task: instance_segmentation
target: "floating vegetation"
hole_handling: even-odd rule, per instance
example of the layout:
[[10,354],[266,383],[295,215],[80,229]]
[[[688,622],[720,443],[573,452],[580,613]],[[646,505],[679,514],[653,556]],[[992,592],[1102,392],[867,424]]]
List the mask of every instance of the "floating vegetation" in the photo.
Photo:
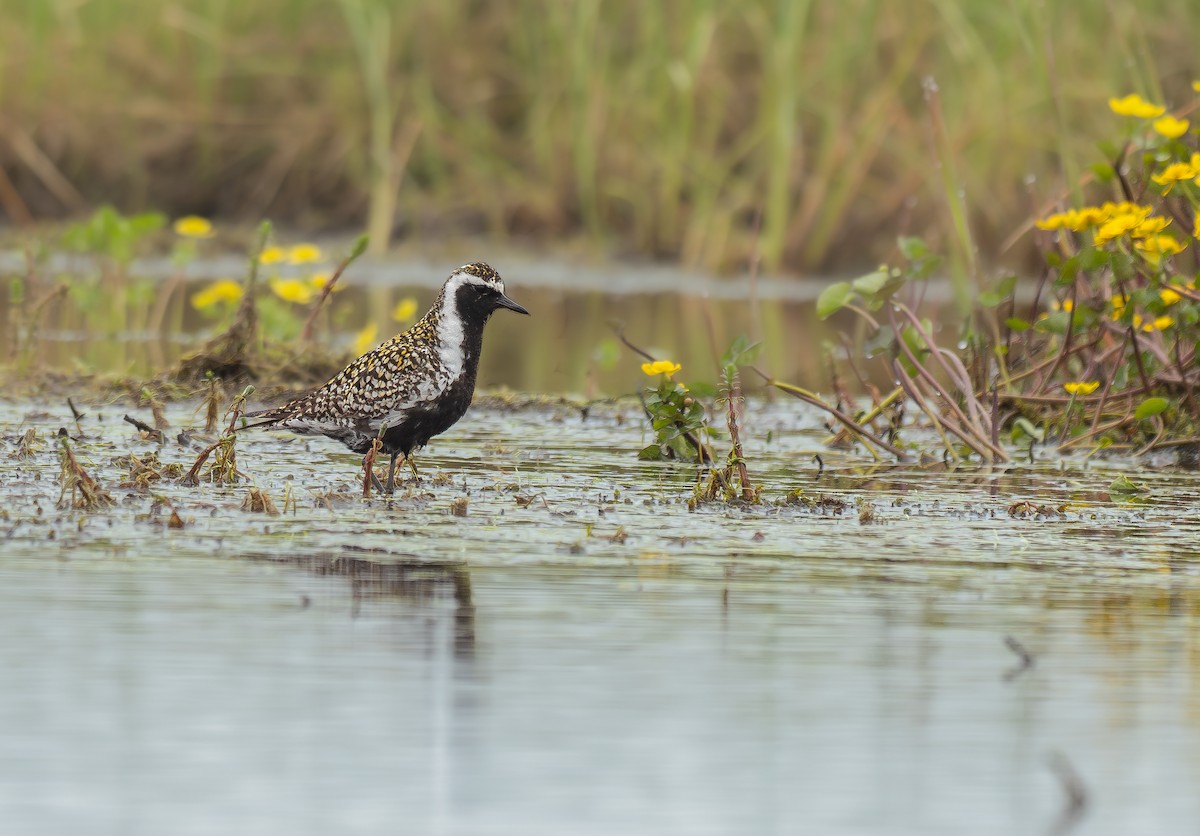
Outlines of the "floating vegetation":
[[256,487],[250,487],[241,506],[241,510],[253,513],[262,513],[272,516],[278,516],[280,513],[269,493],[264,489]]
[[22,461],[32,459],[46,444],[35,428],[30,427],[21,435],[15,450],[9,454],[11,458]]
[[183,473],[183,466],[179,463],[161,463],[157,451],[153,451],[141,457],[133,453],[115,458],[113,464],[128,471],[125,477],[118,487],[147,492],[153,484],[164,480],[169,481],[179,480]]
[[61,469],[60,474],[61,492],[57,503],[60,508],[71,508],[90,511],[101,509],[115,504],[115,500],[79,462],[66,435],[59,435]]

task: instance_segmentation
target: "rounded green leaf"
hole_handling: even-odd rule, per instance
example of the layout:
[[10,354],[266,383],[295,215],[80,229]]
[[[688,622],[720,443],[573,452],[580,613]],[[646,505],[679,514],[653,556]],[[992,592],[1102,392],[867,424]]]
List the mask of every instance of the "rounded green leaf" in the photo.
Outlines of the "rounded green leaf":
[[1140,420],[1157,415],[1165,411],[1170,404],[1166,398],[1160,397],[1151,397],[1143,401],[1138,407],[1135,412],[1135,419]]
[[889,272],[885,270],[878,270],[860,277],[854,280],[852,284],[854,289],[864,296],[870,296],[880,291],[887,283],[890,277]]
[[853,298],[855,291],[849,282],[842,281],[832,284],[825,288],[819,296],[816,303],[816,312],[821,319],[825,319],[845,306]]

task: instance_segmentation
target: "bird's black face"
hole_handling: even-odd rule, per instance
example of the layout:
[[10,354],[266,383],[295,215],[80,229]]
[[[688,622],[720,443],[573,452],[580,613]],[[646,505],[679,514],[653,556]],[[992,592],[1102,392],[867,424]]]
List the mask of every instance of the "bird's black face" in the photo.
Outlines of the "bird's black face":
[[503,308],[522,314],[529,315],[528,310],[505,294],[502,280],[497,273],[485,264],[480,263],[464,266],[451,278],[452,283],[457,280],[457,287],[454,292],[456,305],[461,316],[466,320],[485,322],[495,310]]

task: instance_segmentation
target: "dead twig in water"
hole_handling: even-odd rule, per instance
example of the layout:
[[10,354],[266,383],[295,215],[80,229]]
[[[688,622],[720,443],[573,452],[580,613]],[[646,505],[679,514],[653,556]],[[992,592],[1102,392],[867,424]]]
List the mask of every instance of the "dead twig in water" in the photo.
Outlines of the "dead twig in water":
[[1034,666],[1035,656],[1016,639],[1007,634],[1004,638],[1004,643],[1012,652],[1018,656],[1019,661],[1017,665],[1004,673],[1002,679],[1007,682],[1011,681]]
[[155,428],[136,418],[127,414],[123,416],[123,421],[132,425],[138,430],[146,435],[149,440],[153,440],[159,444],[163,444],[165,440],[164,434],[160,430]]
[[76,426],[77,431],[76,436],[78,438],[83,436],[83,433],[80,422],[86,415],[84,413],[77,409],[73,402],[72,398],[68,397],[67,399],[68,405],[71,410],[73,416],[73,420]]
[[1049,833],[1059,836],[1068,832],[1076,826],[1086,810],[1088,802],[1088,793],[1078,773],[1065,755],[1055,751],[1047,757],[1048,766],[1058,779],[1066,797],[1066,804],[1050,829]]

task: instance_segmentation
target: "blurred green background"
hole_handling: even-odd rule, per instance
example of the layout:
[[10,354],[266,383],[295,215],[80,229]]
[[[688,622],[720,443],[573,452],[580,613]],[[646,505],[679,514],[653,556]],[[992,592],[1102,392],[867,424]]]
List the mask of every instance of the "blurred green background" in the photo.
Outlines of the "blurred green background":
[[965,213],[982,256],[999,258],[1003,241],[1100,158],[1097,141],[1120,138],[1121,122],[1105,107],[1108,96],[1137,91],[1177,107],[1191,102],[1200,19],[1185,0],[1061,3],[1032,0],[843,0],[839,3],[699,0],[658,3],[542,0],[403,2],[376,0],[167,0],[11,0],[0,7],[0,210],[12,224],[77,215],[106,201],[127,212],[149,209],[251,223],[265,216],[312,234],[368,227],[375,244],[462,234],[492,236],[525,244],[585,240],[607,254],[646,256],[707,270],[741,270],[757,250],[767,270],[827,274],[869,268],[889,255],[897,234],[925,235],[936,249],[955,242],[955,213]]

